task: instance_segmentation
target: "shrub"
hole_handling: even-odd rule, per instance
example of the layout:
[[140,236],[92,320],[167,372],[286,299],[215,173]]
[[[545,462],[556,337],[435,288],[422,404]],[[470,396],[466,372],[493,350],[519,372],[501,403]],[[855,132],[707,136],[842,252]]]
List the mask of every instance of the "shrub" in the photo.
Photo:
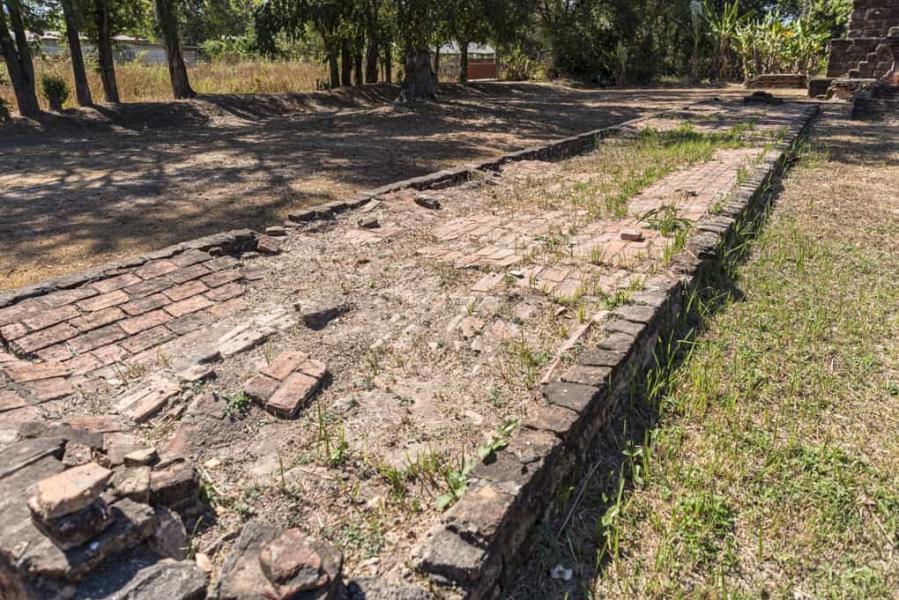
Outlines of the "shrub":
[[70,91],[68,83],[62,77],[52,74],[44,74],[41,78],[41,89],[44,96],[48,101],[51,110],[58,112],[62,111],[63,104],[67,101],[70,95]]

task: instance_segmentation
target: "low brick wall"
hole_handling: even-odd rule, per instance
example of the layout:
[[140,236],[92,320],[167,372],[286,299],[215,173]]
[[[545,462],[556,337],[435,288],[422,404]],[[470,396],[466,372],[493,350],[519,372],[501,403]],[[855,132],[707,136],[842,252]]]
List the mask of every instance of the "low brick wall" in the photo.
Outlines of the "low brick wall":
[[668,273],[651,278],[644,290],[634,295],[630,304],[614,310],[597,343],[581,353],[576,364],[556,380],[543,386],[544,403],[521,427],[506,448],[496,453],[491,464],[480,464],[472,471],[470,489],[444,516],[419,549],[415,558],[417,569],[446,590],[446,595],[476,599],[496,596],[504,576],[509,573],[535,524],[541,519],[560,485],[577,473],[594,438],[606,424],[633,384],[653,364],[653,349],[661,337],[672,331],[684,306],[684,301],[706,268],[710,268],[731,237],[737,223],[765,200],[770,185],[785,169],[793,149],[819,108],[810,105],[781,141],[769,151],[725,201],[719,214],[699,222],[684,251],[673,259]]

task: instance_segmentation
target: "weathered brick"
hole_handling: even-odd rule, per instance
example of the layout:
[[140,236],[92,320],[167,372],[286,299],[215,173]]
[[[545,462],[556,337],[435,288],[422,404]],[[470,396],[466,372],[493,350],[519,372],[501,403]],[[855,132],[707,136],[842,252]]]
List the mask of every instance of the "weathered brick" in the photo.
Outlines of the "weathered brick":
[[69,304],[97,295],[97,291],[91,287],[85,287],[56,291],[41,297],[41,301],[48,307],[53,308]]
[[140,424],[149,419],[161,410],[167,402],[180,393],[180,387],[174,382],[161,378],[157,378],[142,384],[138,390],[126,394],[117,400],[117,411]]
[[96,349],[91,352],[91,355],[103,365],[107,365],[121,361],[128,356],[128,352],[125,350],[118,344],[110,344]]
[[69,340],[68,344],[76,354],[80,354],[113,343],[126,337],[128,335],[117,324],[113,324],[97,329],[73,339]]
[[207,286],[201,282],[195,280],[177,286],[165,291],[164,295],[174,302],[180,301],[204,292],[208,290]]
[[275,392],[281,383],[277,380],[262,374],[258,374],[244,384],[244,391],[247,396],[258,401],[264,402],[270,398]]
[[161,325],[141,332],[128,338],[118,344],[123,348],[128,351],[135,354],[142,352],[157,345],[161,344],[174,338],[175,334],[170,331],[164,326]]
[[80,309],[87,311],[96,311],[128,302],[130,298],[123,290],[116,290],[105,294],[103,294],[78,302],[77,305]]
[[124,320],[119,324],[126,333],[132,335],[140,332],[166,323],[171,320],[171,316],[163,310],[157,310]]
[[212,259],[209,254],[201,250],[193,249],[176,255],[171,258],[171,261],[179,267],[186,267]]
[[192,280],[197,279],[210,273],[210,271],[201,264],[195,264],[190,266],[182,268],[167,274],[168,278],[178,285]]
[[222,303],[216,305],[209,309],[209,313],[214,316],[219,317],[227,316],[238,312],[247,306],[246,299],[237,297],[239,298],[233,298]]
[[21,363],[4,368],[4,372],[13,382],[22,383],[32,381],[57,377],[65,377],[70,374],[70,370],[62,365],[54,363],[39,363],[35,364],[27,363]]
[[75,392],[74,388],[69,380],[65,378],[60,377],[58,378],[44,379],[30,382],[24,385],[31,395],[35,397],[40,402],[45,402],[65,397]]
[[147,312],[161,308],[170,303],[170,301],[164,294],[155,294],[155,295],[139,298],[124,304],[120,305],[121,309],[130,316],[135,316],[143,314]]
[[206,285],[212,288],[218,287],[228,283],[242,279],[243,277],[241,273],[235,269],[227,269],[212,273],[202,278],[201,281]]
[[180,267],[170,260],[163,259],[161,260],[155,260],[148,263],[135,271],[136,275],[145,280],[162,276],[175,271]]
[[43,480],[38,483],[35,495],[29,501],[29,507],[37,514],[46,519],[58,517],[69,514],[86,507],[98,498],[112,477],[112,472],[95,463],[72,468]]
[[211,271],[218,271],[238,266],[241,263],[236,259],[230,256],[222,256],[205,263],[205,266]]
[[203,296],[195,296],[167,306],[163,309],[174,317],[180,317],[203,309],[212,305],[212,302]]
[[239,296],[243,294],[245,290],[244,286],[238,283],[232,283],[210,290],[204,295],[213,302],[223,302]]
[[261,253],[266,254],[276,254],[280,252],[281,245],[281,241],[277,238],[267,235],[261,235],[257,241],[256,250]]
[[[292,372],[298,369],[308,359],[308,355],[304,353],[296,351],[288,351],[280,354],[276,357],[264,368],[260,370],[260,373],[268,376],[279,381],[283,380]],[[314,376],[311,372],[306,374]]]
[[12,323],[0,327],[0,336],[7,342],[17,339],[26,335],[29,331],[25,325],[21,323]]
[[61,343],[36,351],[35,354],[38,358],[45,362],[62,362],[66,360],[71,359],[74,355],[71,349],[64,343]]
[[605,324],[603,329],[608,332],[623,333],[636,338],[642,333],[645,326],[643,323],[629,321],[621,319],[616,319]]
[[98,292],[104,294],[129,286],[136,284],[141,282],[141,278],[132,273],[126,273],[121,275],[93,283],[92,288]]
[[66,323],[62,323],[23,337],[16,340],[11,343],[13,350],[21,354],[28,354],[59,343],[68,340],[78,334],[77,330]]
[[543,395],[547,402],[554,405],[561,406],[578,413],[582,414],[588,411],[598,392],[597,388],[592,386],[575,383],[563,382],[559,381],[545,384],[542,389]]
[[612,372],[611,368],[603,366],[574,365],[565,372],[561,378],[563,382],[573,383],[598,387],[608,382],[610,376]]
[[294,372],[287,377],[276,391],[268,400],[265,405],[266,410],[278,416],[289,418],[295,417],[304,404],[315,393],[319,386],[319,380],[299,372]]
[[69,321],[69,323],[78,329],[83,332],[92,330],[117,321],[125,317],[125,313],[116,306],[83,315]]
[[206,322],[206,318],[204,313],[195,313],[172,320],[167,324],[167,328],[179,336],[185,335],[201,328]]
[[9,390],[0,389],[0,413],[5,413],[5,412],[29,406],[29,403],[19,394]]
[[535,410],[525,422],[525,426],[534,429],[548,431],[560,436],[567,434],[577,421],[579,417],[577,413],[569,409],[554,405],[542,406]]
[[164,277],[156,277],[123,289],[133,298],[138,299],[153,295],[172,287],[173,283],[168,279]]
[[649,324],[653,320],[658,310],[652,306],[630,305],[625,305],[615,309],[613,313],[618,318],[637,323]]
[[43,329],[78,316],[79,312],[71,305],[67,305],[57,308],[48,310],[35,314],[23,319],[22,323],[28,327],[31,331],[35,331]]

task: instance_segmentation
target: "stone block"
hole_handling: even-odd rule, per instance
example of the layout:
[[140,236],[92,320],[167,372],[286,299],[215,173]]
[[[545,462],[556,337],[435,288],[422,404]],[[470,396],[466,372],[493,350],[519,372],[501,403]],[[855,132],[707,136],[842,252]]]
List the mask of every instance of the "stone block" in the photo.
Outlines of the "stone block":
[[263,254],[276,254],[280,253],[282,241],[279,239],[269,235],[261,235],[258,239],[256,245],[256,250]]
[[46,519],[33,515],[34,525],[51,539],[56,546],[63,550],[69,550],[77,547],[93,539],[108,528],[113,523],[113,516],[105,501],[99,498],[83,508],[62,516]]
[[95,463],[72,468],[43,480],[38,483],[35,495],[29,499],[29,506],[33,513],[46,520],[66,515],[87,507],[99,497],[112,477],[112,472]]
[[152,471],[150,481],[151,503],[155,506],[160,504],[177,510],[181,510],[194,504],[197,500],[199,489],[199,483],[196,472],[193,466],[186,462],[175,462],[163,468]]
[[129,498],[137,502],[145,503],[149,503],[150,497],[151,466],[136,466],[117,469],[112,479],[112,486],[116,497],[123,498]]
[[194,561],[181,561],[169,559],[164,559],[141,570],[114,596],[118,600],[202,600],[207,597],[208,574],[198,567]]
[[544,385],[542,389],[543,396],[550,405],[560,406],[580,414],[589,414],[591,407],[599,392],[597,387],[575,383],[556,381]]

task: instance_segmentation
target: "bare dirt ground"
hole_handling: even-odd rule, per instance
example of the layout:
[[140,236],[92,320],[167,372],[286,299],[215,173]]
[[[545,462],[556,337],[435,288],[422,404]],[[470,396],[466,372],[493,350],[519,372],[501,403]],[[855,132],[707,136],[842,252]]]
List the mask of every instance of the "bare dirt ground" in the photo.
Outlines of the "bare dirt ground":
[[389,101],[396,93],[388,87],[370,87],[362,91],[282,96],[214,96],[191,101],[126,105],[50,118],[38,127],[17,122],[0,132],[0,289],[8,289],[237,226],[259,228],[282,220],[291,208],[342,198],[356,191],[488,157],[525,146],[717,96],[732,97],[746,92],[741,89],[646,89],[612,90],[575,89],[552,85],[495,83],[445,87],[441,103],[411,108],[393,106]]

